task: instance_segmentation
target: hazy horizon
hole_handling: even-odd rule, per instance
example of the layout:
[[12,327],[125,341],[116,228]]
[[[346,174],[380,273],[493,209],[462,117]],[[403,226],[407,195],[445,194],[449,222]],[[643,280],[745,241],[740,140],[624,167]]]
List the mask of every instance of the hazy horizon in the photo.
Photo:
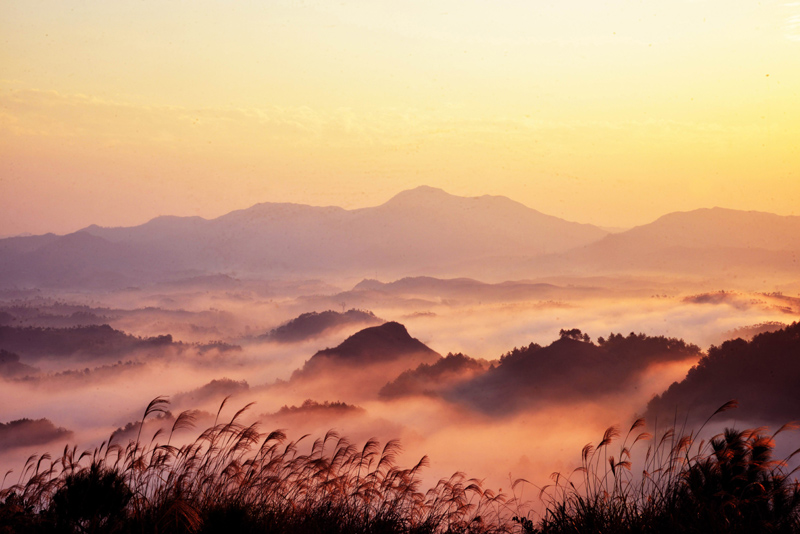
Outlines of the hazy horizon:
[[[298,202],[287,202],[265,199],[255,200],[251,204],[233,207],[228,211],[207,215],[196,213],[179,214],[175,213],[160,213],[151,217],[126,224],[120,224],[112,222],[108,224],[101,224],[94,222],[65,230],[51,229],[37,233],[26,231],[15,234],[6,234],[0,235],[0,239],[11,237],[22,237],[52,233],[58,235],[64,235],[85,229],[92,226],[99,226],[103,228],[122,228],[139,226],[161,217],[180,217],[184,218],[199,217],[206,220],[213,220],[233,212],[245,210],[263,204],[291,204],[323,208],[334,207],[352,211],[381,206],[400,194],[417,189],[432,189],[444,191],[450,196],[465,198],[500,197],[508,199],[521,204],[528,208],[547,215],[556,216],[534,206],[528,205],[514,198],[503,195],[493,195],[486,193],[470,196],[453,194],[442,188],[434,187],[427,184],[422,184],[398,191],[379,203],[350,206],[327,204],[318,204]],[[565,221],[592,225],[610,233],[618,233],[651,223],[666,215],[696,211],[718,209],[738,211],[766,213],[782,216],[797,216],[795,210],[788,213],[742,208],[735,208],[718,205],[707,205],[684,210],[675,210],[654,215],[649,219],[645,219],[630,226],[625,227],[604,225],[593,220],[575,220],[559,217]]]
[[[358,447],[371,438],[400,441],[402,466],[430,457],[425,484],[461,471],[508,495],[514,478],[526,478],[529,492],[580,466],[582,447],[646,415],[648,431],[684,421],[705,440],[727,427],[776,429],[800,416],[800,68],[800,2],[703,0],[586,2],[315,0],[230,3],[216,0],[194,2],[9,0],[0,3],[0,239],[0,254],[0,473],[15,472],[0,487],[0,508],[30,454],[50,453],[55,462],[66,445],[91,450],[113,435],[122,447],[141,433],[145,441],[185,410],[196,410],[197,433],[213,425],[224,398],[223,420],[255,401],[241,419],[266,431],[285,429],[290,439],[311,435],[301,448],[333,429]],[[168,395],[170,412],[137,427],[148,401]],[[786,430],[777,442],[778,458],[799,447],[798,432]],[[742,404],[702,426],[705,419],[734,397]],[[192,439],[181,430],[172,445]]]
[[632,227],[667,213],[716,206],[796,215],[800,199],[796,140],[800,135],[798,6],[793,3],[708,0],[637,4],[620,0],[600,6],[577,0],[561,4],[456,2],[281,2],[232,6],[213,0],[191,7],[180,4],[87,2],[76,6],[51,1],[36,3],[12,1],[0,5],[0,28],[3,32],[0,132],[0,234],[67,232],[87,225],[130,226],[163,214],[212,217],[262,201],[357,207],[377,205],[402,190],[425,184],[464,196],[498,193],[560,218],[610,227]]

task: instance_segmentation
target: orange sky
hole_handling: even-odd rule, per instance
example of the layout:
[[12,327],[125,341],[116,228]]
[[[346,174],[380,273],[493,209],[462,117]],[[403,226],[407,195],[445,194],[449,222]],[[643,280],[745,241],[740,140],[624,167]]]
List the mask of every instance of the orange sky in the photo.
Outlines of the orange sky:
[[449,0],[434,2],[172,1],[71,2],[6,0],[0,8],[0,235],[72,231],[92,223],[109,226],[138,224],[160,214],[215,216],[259,202],[286,201],[351,208],[379,204],[401,190],[427,183],[459,195],[501,194],[544,212],[573,220],[617,227],[642,224],[670,211],[715,206],[800,215],[800,2],[755,2],[708,0],[565,2]]

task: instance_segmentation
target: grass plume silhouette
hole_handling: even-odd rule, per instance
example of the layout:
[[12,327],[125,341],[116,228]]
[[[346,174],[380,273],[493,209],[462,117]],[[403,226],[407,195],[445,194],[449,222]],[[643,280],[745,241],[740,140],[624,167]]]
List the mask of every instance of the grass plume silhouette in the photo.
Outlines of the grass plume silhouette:
[[[161,429],[148,441],[142,440],[141,427],[137,439],[125,445],[108,442],[93,450],[80,453],[67,447],[58,461],[47,455],[29,457],[16,484],[0,491],[0,532],[135,532],[190,533],[231,532],[431,533],[446,532],[482,533],[509,532],[513,525],[501,513],[506,498],[481,487],[481,483],[458,472],[423,492],[419,473],[428,463],[426,456],[409,469],[396,466],[399,443],[393,440],[382,445],[372,438],[359,447],[332,431],[312,443],[308,453],[300,454],[300,440],[288,441],[282,430],[261,434],[256,424],[244,425],[239,420],[250,405],[238,410],[230,420],[221,423],[222,402],[215,423],[192,442],[182,446],[172,445],[174,432],[193,425],[193,412],[180,413],[166,437]],[[166,409],[167,401],[159,396],[147,406],[141,421]]]

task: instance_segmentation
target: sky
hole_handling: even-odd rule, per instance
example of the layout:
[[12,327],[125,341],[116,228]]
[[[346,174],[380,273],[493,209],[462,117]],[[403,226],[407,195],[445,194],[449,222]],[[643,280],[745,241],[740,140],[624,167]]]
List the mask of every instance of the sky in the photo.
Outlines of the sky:
[[647,223],[668,212],[716,206],[800,216],[800,2],[721,0],[512,1],[508,0],[370,1],[108,1],[4,0],[0,5],[0,236],[71,232],[88,225],[128,226],[165,214],[213,217],[260,202],[292,202],[353,208],[378,205],[402,190],[428,184],[462,196],[505,195],[539,211],[576,221],[621,228]]

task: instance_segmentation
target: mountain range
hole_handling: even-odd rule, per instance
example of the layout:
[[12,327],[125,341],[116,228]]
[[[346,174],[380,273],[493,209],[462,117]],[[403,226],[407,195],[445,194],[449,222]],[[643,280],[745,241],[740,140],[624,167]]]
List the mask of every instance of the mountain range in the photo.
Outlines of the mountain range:
[[71,234],[16,237],[0,240],[0,287],[80,287],[113,288],[221,273],[260,278],[287,278],[337,276],[398,278],[408,276],[466,276],[493,280],[567,274],[644,272],[711,275],[766,274],[774,277],[797,272],[800,249],[800,217],[714,208],[668,214],[649,224],[613,234],[596,226],[571,222],[542,213],[502,196],[461,197],[424,186],[400,193],[380,206],[352,210],[281,203],[262,203],[209,220],[198,217],[162,216],[135,227],[106,228],[93,225]]
[[587,273],[640,272],[710,275],[732,277],[762,275],[781,277],[786,274],[800,272],[800,216],[782,216],[762,212],[712,208],[670,213],[649,224],[639,226],[624,232],[608,235],[594,243],[545,259],[554,272],[582,271]]

